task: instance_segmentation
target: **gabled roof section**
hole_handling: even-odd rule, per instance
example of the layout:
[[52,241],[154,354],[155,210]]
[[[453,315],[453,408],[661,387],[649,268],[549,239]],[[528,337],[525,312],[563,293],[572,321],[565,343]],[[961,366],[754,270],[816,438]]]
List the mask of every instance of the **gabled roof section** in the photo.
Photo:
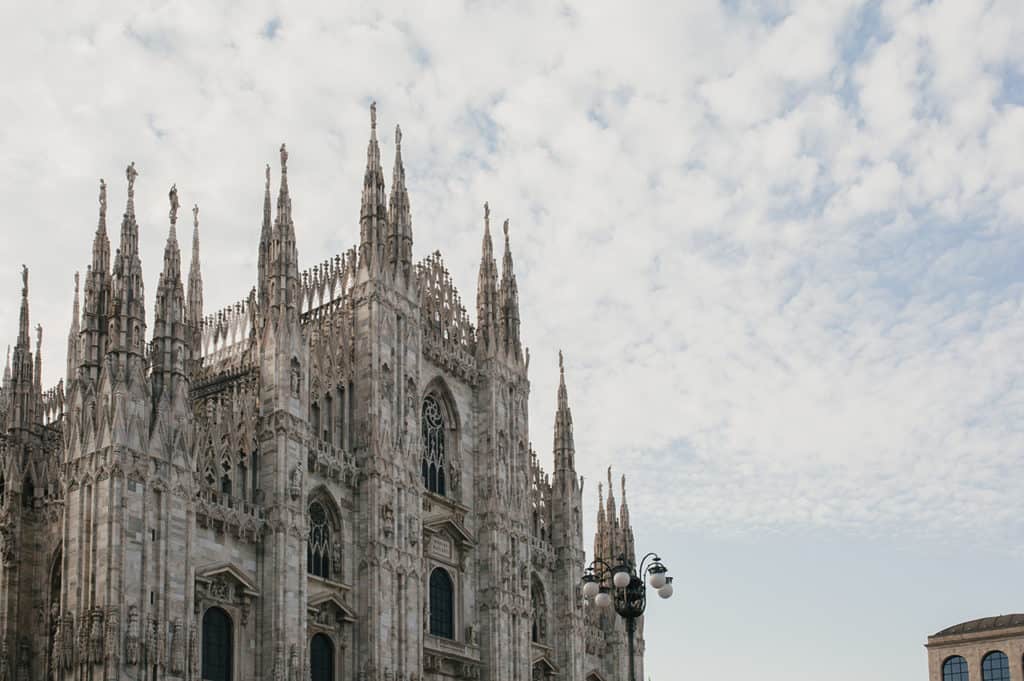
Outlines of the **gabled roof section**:
[[347,607],[345,603],[333,593],[326,592],[313,597],[309,600],[307,605],[309,610],[316,610],[326,605],[333,605],[338,611],[342,613],[342,617],[347,621],[354,621],[357,619],[355,613]]
[[475,539],[464,525],[455,519],[450,517],[446,517],[425,524],[424,527],[427,531],[435,533],[447,532],[449,534],[465,548],[475,546]]
[[559,673],[559,669],[549,658],[546,653],[542,652],[539,656],[534,658],[531,663],[532,667],[541,666],[549,675],[554,675]]
[[196,579],[200,581],[210,581],[217,577],[226,576],[232,579],[240,585],[244,594],[254,597],[260,596],[254,579],[238,566],[229,562],[221,562],[202,567],[196,571]]
[[593,670],[587,674],[585,678],[586,681],[608,681],[598,670]]

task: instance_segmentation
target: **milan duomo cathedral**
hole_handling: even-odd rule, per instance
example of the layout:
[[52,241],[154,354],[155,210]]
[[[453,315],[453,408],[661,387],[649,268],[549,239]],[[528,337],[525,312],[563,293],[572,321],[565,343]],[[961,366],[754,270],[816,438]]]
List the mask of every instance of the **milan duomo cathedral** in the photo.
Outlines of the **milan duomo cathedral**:
[[[76,278],[64,380],[48,390],[41,387],[41,326],[30,332],[28,270],[23,270],[19,329],[0,392],[0,681],[230,680],[235,681],[418,681],[459,679],[493,681],[617,681],[626,677],[627,647],[622,619],[583,600],[582,479],[578,477],[564,369],[557,393],[553,475],[544,472],[528,436],[529,352],[521,345],[518,294],[506,220],[500,273],[486,205],[474,327],[438,252],[414,264],[410,205],[397,128],[391,194],[386,193],[373,109],[361,204],[358,246],[300,272],[284,145],[275,210],[267,167],[255,286],[240,301],[213,314],[204,314],[198,207],[192,208],[192,251],[186,286],[181,275],[177,189],[170,190],[169,229],[151,317],[147,317],[134,197],[135,165],[128,166],[126,205],[113,258],[107,226],[107,186],[100,181],[98,222],[84,279]],[[635,553],[623,484],[617,508],[609,474],[607,498],[600,500],[594,554],[609,559]]]

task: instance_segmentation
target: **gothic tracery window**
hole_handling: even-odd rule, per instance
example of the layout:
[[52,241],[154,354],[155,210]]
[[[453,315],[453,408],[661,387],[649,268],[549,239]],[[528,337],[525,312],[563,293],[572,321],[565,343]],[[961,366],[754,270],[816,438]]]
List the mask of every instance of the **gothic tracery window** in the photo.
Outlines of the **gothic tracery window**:
[[446,483],[445,462],[446,446],[445,434],[446,427],[443,410],[437,399],[432,395],[428,395],[423,402],[422,419],[422,438],[423,442],[422,469],[422,475],[424,486],[430,491],[443,496],[446,495]]
[[535,573],[531,582],[531,596],[533,616],[531,630],[531,640],[535,643],[545,643],[547,638],[547,614],[546,601],[543,586]]
[[327,513],[320,501],[314,501],[309,507],[309,533],[307,547],[307,573],[327,579],[331,578],[332,574],[331,557],[331,533]]

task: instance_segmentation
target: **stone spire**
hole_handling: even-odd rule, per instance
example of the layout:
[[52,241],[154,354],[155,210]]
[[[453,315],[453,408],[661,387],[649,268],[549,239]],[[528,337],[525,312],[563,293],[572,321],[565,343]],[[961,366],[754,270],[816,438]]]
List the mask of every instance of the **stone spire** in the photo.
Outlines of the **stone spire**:
[[118,352],[140,356],[144,355],[146,323],[144,304],[144,285],[138,245],[138,228],[134,205],[134,183],[138,174],[133,161],[126,169],[128,192],[127,203],[121,226],[120,244],[114,260],[112,279],[111,311],[115,337],[108,339],[110,352]]
[[396,151],[393,172],[393,179],[388,212],[390,219],[386,248],[388,255],[388,261],[396,275],[400,274],[405,277],[408,283],[412,270],[412,235],[410,202],[405,179],[405,171],[401,153],[402,132],[400,126],[396,125],[395,134]]
[[296,241],[292,216],[292,203],[290,198],[287,175],[287,166],[288,154],[286,145],[282,143],[280,150],[281,177],[277,203],[277,212],[272,228],[267,266],[267,275],[269,283],[269,313],[276,321],[285,318],[297,322],[300,311],[300,284]]
[[598,482],[598,505],[593,553],[592,558],[606,560],[608,559],[608,548],[606,545],[606,541],[608,534],[608,520],[605,509],[603,490],[603,483]]
[[503,259],[501,283],[499,293],[501,333],[501,341],[507,356],[516,360],[522,360],[522,352],[519,332],[520,324],[518,291],[516,279],[513,269],[513,261],[510,248],[509,233],[509,220],[505,219],[503,227],[505,246]]
[[484,231],[481,262],[479,267],[477,301],[477,352],[482,355],[490,354],[497,346],[498,314],[497,268],[493,252],[493,245],[490,230],[490,213],[489,204],[485,202],[484,207]]
[[189,329],[189,336],[188,341],[193,369],[197,367],[201,351],[201,343],[203,307],[203,285],[201,271],[200,258],[199,221],[199,208],[196,203],[192,208],[193,218],[192,253],[188,279],[187,304],[187,317]]
[[110,246],[106,225],[107,201],[106,183],[100,179],[98,224],[92,245],[92,260],[86,271],[84,286],[79,347],[80,364],[84,370],[83,376],[94,381],[98,378],[100,364],[110,340],[107,336],[109,324],[110,306]]
[[[30,345],[29,332],[28,277],[28,268],[22,265],[22,287],[18,334],[12,357],[6,428],[9,431],[13,430],[28,429],[34,421],[34,411],[40,397],[36,388],[36,381],[33,375],[35,369]],[[38,338],[41,342],[41,330]]]
[[76,271],[74,277],[74,292],[72,318],[67,341],[67,358],[66,377],[67,385],[70,386],[75,375],[80,353],[78,349],[80,331],[79,272]]
[[258,289],[259,309],[264,313],[269,304],[269,276],[268,267],[270,256],[272,233],[272,225],[270,179],[270,166],[268,163],[265,168],[265,190],[263,210],[263,218],[260,237],[258,261]]
[[631,562],[635,562],[635,555],[634,538],[629,516],[629,512],[626,494],[626,477],[623,473],[621,477],[621,493],[622,497],[619,514],[619,520],[622,545],[622,551]]
[[151,358],[154,407],[158,404],[164,393],[169,391],[175,378],[185,378],[186,340],[185,298],[181,275],[181,255],[176,233],[177,216],[180,205],[176,186],[172,185],[169,194],[170,209],[169,214],[170,225],[163,255],[163,267],[158,281],[155,304],[153,337]]
[[560,380],[557,395],[557,404],[554,437],[555,470],[556,480],[561,476],[565,476],[568,482],[576,482],[575,467],[575,456],[572,418],[569,406],[565,378],[563,353],[559,350],[559,364]]
[[367,162],[361,199],[360,218],[360,244],[359,248],[360,268],[366,267],[370,272],[381,269],[384,245],[383,241],[387,226],[387,199],[376,131],[376,102],[371,104],[371,131],[367,154]]

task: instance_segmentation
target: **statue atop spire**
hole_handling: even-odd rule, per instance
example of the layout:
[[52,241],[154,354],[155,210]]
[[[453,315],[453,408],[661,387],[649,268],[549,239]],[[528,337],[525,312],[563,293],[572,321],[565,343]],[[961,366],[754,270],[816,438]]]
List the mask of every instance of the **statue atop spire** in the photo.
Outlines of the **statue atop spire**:
[[199,209],[198,204],[194,204],[192,211],[193,215],[193,221],[194,229],[198,231],[198,226],[199,222],[198,221]]
[[[135,168],[135,163],[133,160],[126,169],[126,175],[128,183],[128,194],[129,198],[134,197],[134,183],[137,176],[138,176],[138,172]],[[103,197],[105,197],[105,184],[104,186],[101,179],[101,185],[104,189]],[[105,207],[105,198],[101,202]]]
[[265,191],[268,197],[269,196],[270,190],[270,176],[271,170],[270,165],[268,162],[265,166]]
[[105,225],[105,221],[107,209],[107,197],[106,184],[103,178],[100,178],[100,191],[99,195],[100,213],[100,220],[101,226]]
[[[287,171],[287,164],[288,154],[285,143],[282,143],[280,149],[280,157],[281,171],[284,175]],[[267,175],[269,184],[269,164],[268,166]]]
[[402,138],[402,134],[401,130],[400,125],[396,124],[395,134],[395,138],[396,148],[400,149],[401,142]]
[[176,184],[173,184],[169,192],[169,199],[170,205],[169,218],[172,231],[176,224],[178,211],[180,204],[176,187]]
[[375,100],[371,102],[370,110],[371,118],[371,134],[375,139],[376,127],[376,102]]

